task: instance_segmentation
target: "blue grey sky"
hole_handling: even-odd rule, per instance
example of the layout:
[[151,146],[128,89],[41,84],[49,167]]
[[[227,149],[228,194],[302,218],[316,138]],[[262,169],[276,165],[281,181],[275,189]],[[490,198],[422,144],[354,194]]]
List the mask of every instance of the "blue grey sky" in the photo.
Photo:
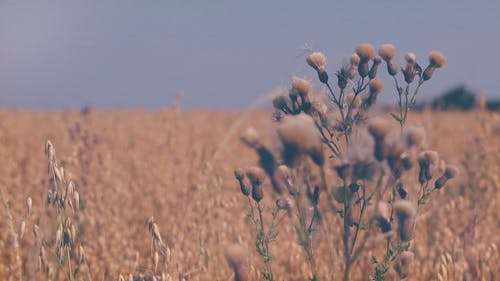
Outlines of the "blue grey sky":
[[[448,67],[436,73],[422,91],[422,98],[428,98],[463,82],[473,90],[485,91],[489,97],[500,98],[499,69],[500,31],[500,1],[338,1],[197,1],[104,1],[100,0],[72,1],[13,1],[0,0],[0,107],[33,108],[51,108],[78,107],[88,104],[102,108],[135,107],[156,108],[171,104],[177,92],[184,92],[184,105],[188,107],[221,108],[244,107],[260,96],[278,87],[286,86],[291,75],[300,75],[315,79],[315,74],[305,63],[304,47],[309,46],[328,55],[328,69],[332,72],[350,55],[358,43],[369,42],[377,46],[389,42],[398,46],[398,62],[408,50],[416,53],[422,65],[426,65],[427,55],[433,48],[443,51],[448,57]],[[392,91],[385,91],[383,98],[387,101],[394,97]]]

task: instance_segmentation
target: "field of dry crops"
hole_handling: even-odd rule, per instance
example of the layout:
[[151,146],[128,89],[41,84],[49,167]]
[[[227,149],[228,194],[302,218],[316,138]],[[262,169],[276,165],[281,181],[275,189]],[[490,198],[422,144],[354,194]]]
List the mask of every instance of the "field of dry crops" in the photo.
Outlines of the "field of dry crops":
[[[0,280],[118,280],[121,274],[124,278],[156,275],[158,280],[192,280],[231,280],[233,274],[224,257],[225,247],[238,242],[248,249],[248,268],[250,280],[262,280],[259,276],[262,260],[255,251],[255,234],[248,218],[248,203],[242,195],[233,174],[234,168],[254,166],[259,157],[239,141],[239,134],[248,126],[254,126],[261,134],[262,141],[274,148],[275,142],[270,112],[255,112],[249,115],[235,112],[185,111],[166,110],[154,111],[91,111],[84,114],[75,110],[52,112],[1,110],[0,115],[0,183],[1,194],[0,221]],[[473,112],[426,112],[410,116],[410,123],[423,126],[427,132],[426,147],[440,152],[441,159],[461,167],[460,177],[438,192],[430,203],[421,207],[412,249],[415,255],[407,280],[498,280],[500,273],[500,192],[500,115],[477,110]],[[59,212],[47,204],[47,192],[52,181],[47,172],[47,156],[43,153],[48,139],[53,144],[58,165],[66,171],[65,178],[72,179],[79,193],[79,212],[66,209],[76,229],[67,239],[65,231],[62,239],[70,241],[73,274],[68,275],[67,263],[61,263],[54,245],[57,239]],[[284,217],[277,239],[271,246],[272,264],[276,280],[305,280],[310,276],[309,267],[289,217]],[[341,219],[333,216],[322,224],[318,224],[312,237],[319,277],[323,280],[339,280],[343,266],[342,251]],[[367,280],[374,270],[372,256],[378,254],[385,245],[385,240],[375,233],[368,240],[368,247],[353,267],[352,280]],[[265,185],[263,204],[265,209],[272,209],[277,196]],[[327,160],[327,175],[335,174]],[[152,254],[152,248],[160,247],[160,254]],[[41,245],[46,253],[41,262],[40,255]]]

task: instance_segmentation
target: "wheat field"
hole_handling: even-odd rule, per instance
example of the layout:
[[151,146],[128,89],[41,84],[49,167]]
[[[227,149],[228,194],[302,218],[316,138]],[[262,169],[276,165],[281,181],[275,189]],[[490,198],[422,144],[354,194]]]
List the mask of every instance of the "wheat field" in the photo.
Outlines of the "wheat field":
[[[239,140],[239,134],[246,126],[253,126],[261,132],[263,140],[272,147],[275,142],[271,112],[259,111],[250,113],[194,110],[190,111],[164,109],[157,111],[115,111],[93,110],[86,112],[74,110],[47,112],[40,111],[4,110],[0,112],[1,197],[2,201],[0,227],[0,280],[67,280],[67,268],[60,266],[50,245],[57,227],[54,223],[56,214],[47,207],[47,189],[50,179],[47,173],[47,161],[44,151],[45,142],[50,139],[55,148],[57,160],[77,186],[80,196],[79,212],[72,217],[77,229],[73,242],[85,249],[85,263],[73,263],[74,280],[163,280],[231,280],[232,272],[224,256],[224,248],[236,242],[248,249],[248,269],[250,280],[260,280],[261,261],[256,253],[251,225],[247,217],[248,211],[233,174],[234,168],[252,166],[259,158]],[[439,151],[442,159],[459,166],[462,171],[458,179],[443,189],[421,210],[413,246],[415,257],[407,280],[493,280],[500,275],[500,255],[498,251],[500,224],[499,202],[500,173],[500,115],[479,110],[469,112],[425,112],[411,115],[411,123],[423,126],[427,132],[426,146]],[[270,248],[276,280],[305,280],[311,275],[289,217],[279,227],[279,236]],[[340,222],[336,225],[334,218],[318,226],[312,239],[316,255],[318,274],[322,280],[338,280],[342,269]],[[368,243],[368,249],[353,266],[352,280],[367,280],[373,272],[372,255],[378,251],[379,238],[375,235]],[[161,235],[168,257],[159,265],[151,249],[155,236],[148,232],[148,220],[154,216],[154,225]],[[46,241],[48,272],[40,268],[38,239],[34,233],[35,224]],[[271,209],[277,196],[266,186],[263,208]],[[81,253],[75,251],[70,254],[75,261]],[[334,173],[327,160],[327,173]],[[32,208],[27,207],[27,198],[32,200]]]

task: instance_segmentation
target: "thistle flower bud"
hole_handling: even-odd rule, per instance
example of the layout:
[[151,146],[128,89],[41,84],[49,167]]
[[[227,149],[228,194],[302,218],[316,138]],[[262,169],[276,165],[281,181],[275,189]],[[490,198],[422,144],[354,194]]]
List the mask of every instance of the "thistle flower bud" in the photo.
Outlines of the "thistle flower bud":
[[413,127],[408,127],[406,130],[406,137],[407,145],[410,147],[414,146],[415,147],[420,147],[424,141],[425,137],[425,132],[423,128],[419,127],[415,127],[411,126]]
[[372,44],[366,43],[362,43],[356,46],[355,53],[359,56],[360,60],[360,63],[364,62],[368,62],[368,61],[373,59],[376,55],[376,50]]
[[436,180],[435,184],[435,188],[438,189],[442,188],[447,182],[450,179],[457,177],[459,174],[459,168],[454,165],[447,165],[444,173],[441,177]]
[[439,158],[437,152],[433,151],[423,151],[425,152],[421,152],[418,156],[418,160],[420,169],[419,174],[419,180],[420,184],[422,184],[429,180],[433,177],[435,171],[439,164]]
[[291,114],[292,113],[291,104],[291,99],[288,97],[281,95],[276,97],[275,97],[272,102],[273,105],[275,109],[280,110],[287,114]]
[[296,93],[299,97],[300,95],[302,105],[304,112],[308,112],[310,110],[311,106],[311,101],[309,97],[310,88],[311,88],[310,82],[304,79],[295,76],[293,77],[292,78],[292,86],[290,92],[291,94]]
[[379,202],[376,208],[374,217],[376,221],[377,221],[382,232],[382,233],[386,233],[390,231],[391,230],[390,217],[390,213],[391,213],[389,204],[385,202]]
[[429,58],[429,64],[425,70],[423,74],[423,77],[424,81],[431,79],[435,70],[436,69],[445,67],[447,63],[447,59],[445,55],[442,53],[438,51],[432,51],[429,55],[428,60]]
[[336,74],[338,81],[337,83],[339,87],[341,90],[345,89],[348,83],[348,81],[351,77],[351,73],[350,69],[343,67],[336,73]]
[[246,181],[245,180],[245,176],[243,170],[239,168],[234,171],[234,174],[239,183],[241,192],[245,196],[249,196],[250,194],[250,189]]
[[370,69],[368,76],[370,79],[374,79],[376,76],[378,67],[381,62],[381,59],[379,57],[375,57],[373,60],[373,63]]
[[351,67],[352,66],[358,66],[359,64],[361,59],[360,58],[358,54],[357,53],[353,53],[350,58]]
[[370,94],[378,95],[379,94],[382,92],[384,88],[384,84],[383,80],[379,79],[374,79],[370,81],[369,86],[369,90]]
[[328,75],[326,71],[326,63],[327,59],[325,55],[319,52],[312,52],[306,59],[307,63],[314,69],[317,71],[319,80],[323,83],[327,83],[328,81]]
[[389,128],[389,124],[385,119],[378,117],[374,117],[370,122],[368,126],[368,130],[370,134],[375,138],[373,139],[383,139],[389,132],[390,126]]
[[447,63],[447,59],[445,55],[441,52],[437,51],[431,51],[428,58],[429,60],[429,64],[437,68],[441,68],[445,67]]
[[345,104],[355,109],[359,108],[360,107],[362,103],[362,99],[358,96],[357,97],[354,93],[350,92],[345,97]]
[[262,146],[262,145],[259,139],[259,135],[257,131],[254,128],[250,127],[246,129],[245,129],[241,135],[241,140],[247,145],[252,148],[257,149]]
[[283,159],[288,166],[294,166],[298,157],[302,154],[308,154],[314,162],[320,166],[324,164],[324,160],[321,140],[313,119],[309,115],[303,114],[298,114],[300,115],[293,116],[284,120],[277,129],[278,135],[284,146],[283,155]]
[[414,255],[412,252],[408,251],[404,251],[400,253],[399,253],[395,260],[394,265],[394,267],[399,277],[399,278],[403,279],[407,277],[409,272],[409,266],[413,260],[414,259]]
[[246,174],[252,185],[253,186],[262,185],[265,180],[266,176],[265,172],[259,167],[255,166],[247,169]]
[[369,69],[368,62],[374,58],[376,54],[376,51],[372,44],[366,43],[362,43],[357,46],[355,50],[356,54],[360,57],[360,62],[358,66],[358,71],[359,75],[363,78],[367,76],[369,72]]
[[244,266],[247,256],[247,250],[238,244],[234,244],[226,247],[224,254],[229,265],[235,273],[235,281],[248,281],[248,273],[244,270],[245,266]]
[[415,77],[417,73],[414,66],[415,65],[407,64],[407,66],[403,69],[402,70],[405,81],[405,82],[410,83],[411,83],[414,81],[414,77]]
[[388,73],[392,76],[395,76],[398,72],[398,68],[397,64],[393,61],[388,61],[387,63],[386,61]]
[[385,61],[390,61],[395,57],[396,51],[396,47],[392,44],[384,44],[380,46],[378,53],[381,58]]
[[394,203],[394,213],[398,222],[398,233],[400,238],[402,242],[407,242],[413,239],[415,225],[415,221],[416,212],[415,208],[412,203],[406,200],[401,200]]
[[410,53],[405,54],[404,58],[408,64],[413,65],[416,63],[416,56],[415,54],[410,52]]

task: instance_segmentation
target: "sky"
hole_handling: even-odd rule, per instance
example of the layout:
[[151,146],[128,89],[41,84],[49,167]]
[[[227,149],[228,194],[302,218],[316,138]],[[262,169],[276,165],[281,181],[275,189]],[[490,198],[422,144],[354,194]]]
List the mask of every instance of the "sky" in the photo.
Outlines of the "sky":
[[[332,74],[352,52],[358,43],[369,42],[378,47],[384,43],[394,43],[398,48],[397,62],[402,63],[404,54],[410,51],[416,54],[421,65],[426,65],[428,52],[437,49],[448,56],[448,66],[440,71],[422,88],[421,99],[428,99],[462,83],[474,91],[484,91],[490,98],[500,98],[500,86],[498,75],[500,68],[500,16],[500,1],[472,1],[466,0],[444,1],[226,1],[168,1],[150,0],[140,1],[116,0],[34,1],[0,0],[0,107],[56,109],[89,105],[101,108],[144,108],[153,109],[171,105],[178,93],[183,93],[184,107],[216,109],[245,107],[253,101],[279,87],[288,87],[291,75],[299,75],[317,82],[315,72],[305,64],[305,54],[309,48],[324,52],[328,57],[328,68]],[[381,97],[384,102],[394,101],[395,95],[390,83]],[[385,73],[380,76],[390,82]]]

